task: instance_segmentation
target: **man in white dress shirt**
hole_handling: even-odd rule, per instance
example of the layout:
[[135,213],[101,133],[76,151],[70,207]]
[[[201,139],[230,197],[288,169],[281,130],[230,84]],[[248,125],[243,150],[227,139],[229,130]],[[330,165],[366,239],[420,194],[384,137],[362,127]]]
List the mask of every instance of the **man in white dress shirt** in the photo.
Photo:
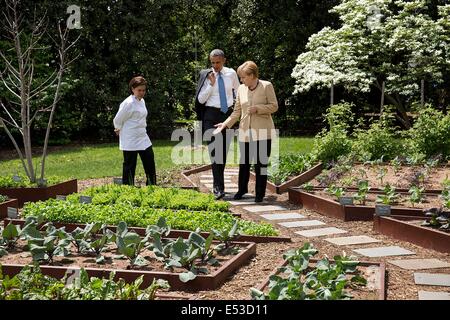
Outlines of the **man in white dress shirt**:
[[[208,130],[214,131],[216,124],[223,122],[231,113],[234,102],[235,95],[240,84],[235,70],[224,66],[226,59],[223,51],[219,49],[213,49],[209,56],[212,68],[201,70],[197,89],[195,102],[197,115],[197,119],[202,121],[203,134]],[[231,141],[226,141],[226,130],[222,130],[221,134],[212,137],[208,145],[209,153],[212,165],[213,180],[213,192],[216,199],[223,198],[225,194],[224,179],[224,172],[227,152]]]
[[156,185],[156,172],[152,144],[146,130],[147,125],[146,120],[148,112],[143,98],[146,91],[147,81],[142,77],[138,76],[133,78],[129,84],[132,94],[121,103],[118,111],[113,121],[116,134],[119,135],[119,149],[123,151],[124,158],[122,180],[123,184],[134,185],[137,157],[138,153],[142,162],[147,179],[146,182],[147,185]]

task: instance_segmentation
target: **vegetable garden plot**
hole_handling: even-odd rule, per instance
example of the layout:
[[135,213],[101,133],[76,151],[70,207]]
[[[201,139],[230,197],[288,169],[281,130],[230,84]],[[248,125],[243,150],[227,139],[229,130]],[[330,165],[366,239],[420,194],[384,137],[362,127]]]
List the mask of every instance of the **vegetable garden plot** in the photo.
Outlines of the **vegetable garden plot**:
[[[236,219],[231,214],[224,212],[193,211],[183,210],[159,209],[139,207],[135,207],[129,204],[102,205],[74,203],[67,201],[52,200],[44,202],[32,203],[27,204],[22,211],[22,217],[35,216],[40,218],[44,221],[48,221],[66,223],[80,223],[99,222],[111,225],[115,225],[122,221],[133,227],[146,227],[149,225],[156,224],[161,217],[165,218],[167,222],[173,229],[188,230],[194,231],[198,228],[203,231],[210,231],[214,229],[220,230],[231,229]],[[258,223],[241,219],[238,219],[239,223],[239,229],[243,234],[265,236],[277,236],[278,232],[271,224],[262,222]]]
[[284,261],[256,288],[251,289],[252,298],[258,300],[334,300],[354,298],[368,300],[376,299],[381,300],[386,299],[385,278],[385,264],[376,262],[363,262],[355,260],[354,257],[340,256],[335,256],[333,260],[326,257],[320,260],[311,258],[318,252],[310,243],[305,243],[302,248],[291,250],[283,255]]
[[206,290],[216,288],[225,281],[228,276],[257,253],[255,243],[234,242],[226,239],[214,243],[212,234],[206,239],[193,231],[187,239],[162,238],[168,234],[167,225],[161,224],[147,228],[144,238],[127,228],[126,223],[120,223],[114,232],[99,224],[92,224],[84,229],[77,229],[69,233],[62,228],[57,228],[51,224],[46,224],[43,228],[39,228],[36,219],[29,218],[23,228],[10,224],[2,230],[0,263],[4,265],[27,265],[33,260],[45,264],[49,272],[56,276],[67,271],[67,264],[85,268],[90,276],[103,277],[112,270],[116,270],[116,276],[125,279],[128,283],[143,275],[143,285],[148,285],[155,279],[166,279],[174,290]]
[[334,186],[327,188],[323,188],[315,187],[311,190],[308,191],[325,198],[339,202],[344,198],[356,205],[370,206],[374,206],[377,204],[389,205],[399,207],[417,209],[424,209],[438,207],[450,207],[450,196],[447,194],[450,190],[446,190],[440,195],[431,193],[427,194],[417,188],[412,189],[411,192],[400,192],[390,186],[385,187],[385,189],[380,191],[373,191],[369,189],[362,188],[354,191],[339,187]]
[[[437,228],[433,228],[429,226],[424,226],[423,223],[431,218],[423,217],[399,216],[376,216],[375,214],[374,219],[373,229],[378,232],[396,239],[410,242],[425,248],[427,248],[446,253],[450,253],[450,232]],[[448,220],[447,223],[447,229],[448,231]]]
[[[303,188],[289,188],[289,201],[295,204],[300,205],[307,209],[313,210],[321,214],[347,221],[371,221],[375,212],[375,202],[372,202],[372,206],[364,205],[357,205],[358,200],[354,200],[354,204],[350,205],[346,204],[344,205],[337,201],[338,197],[336,193],[333,199],[331,196],[324,192],[324,189],[313,189],[308,192]],[[391,207],[391,215],[414,216],[423,216],[423,208],[403,207],[395,205]],[[370,196],[372,199],[381,199],[388,198],[392,195],[375,194]],[[434,197],[435,202],[442,201],[435,195],[429,197]],[[388,204],[380,200],[379,204]],[[368,193],[363,196],[367,197]]]
[[[265,243],[272,242],[291,242],[291,238],[283,236],[263,236],[239,234],[232,240],[243,242]],[[71,232],[77,228],[81,228],[82,229],[86,228],[86,224],[74,223],[68,223],[52,222],[58,228],[64,227],[66,231]],[[173,228],[167,236],[169,238],[175,238],[182,237],[183,239],[187,239],[192,231],[182,230],[173,230]],[[3,221],[5,225],[11,223],[22,227],[26,220],[16,219],[8,219],[8,218]],[[129,229],[141,236],[145,235],[146,228],[134,227],[130,227]],[[200,232],[199,234],[206,238],[211,234],[208,232]],[[117,230],[115,226],[108,225],[107,228],[113,231]]]
[[139,188],[131,186],[110,184],[101,186],[88,188],[79,193],[68,196],[67,201],[75,203],[79,202],[81,196],[87,196],[92,198],[91,201],[94,204],[104,205],[125,204],[129,204],[136,207],[196,210],[203,210],[228,212],[230,204],[224,201],[216,201],[213,195],[200,193],[194,190],[188,190],[177,188],[166,188],[155,186],[148,186]]
[[90,277],[87,273],[85,269],[67,269],[67,271],[61,279],[49,276],[50,272],[43,267],[44,271],[37,265],[20,266],[16,265],[0,266],[0,300],[102,300],[187,300],[193,297],[189,295],[183,295],[164,292],[170,287],[166,281],[161,279],[153,281],[150,286],[144,287],[142,284],[142,278],[137,279],[131,283],[125,283],[124,279],[115,280],[113,271],[107,278],[102,278]]
[[[114,280],[123,279],[128,283],[131,283],[141,276],[143,276],[143,286],[148,286],[152,283],[153,279],[163,279],[168,281],[172,290],[179,291],[189,291],[212,290],[216,289],[222,285],[226,280],[230,276],[243,265],[245,265],[256,253],[256,244],[250,242],[246,247],[242,247],[241,252],[230,259],[224,262],[220,268],[216,269],[210,274],[203,275],[198,275],[195,279],[188,282],[182,282],[179,277],[180,273],[176,273],[151,270],[135,270],[119,269],[114,266],[108,269],[89,267],[84,267],[89,276],[102,277],[107,277],[113,270],[115,274]],[[59,278],[64,276],[68,270],[74,269],[74,266],[56,266],[42,265],[41,268],[44,274]],[[27,263],[4,263],[4,257],[0,259],[1,265],[11,271],[5,272],[5,274],[15,274],[21,270]],[[243,243],[237,243],[235,244],[243,245]],[[77,266],[83,266],[82,264]]]
[[55,184],[45,187],[14,187],[8,188],[0,187],[0,194],[4,194],[11,198],[17,199],[18,201],[19,207],[23,207],[25,202],[32,202],[45,200],[56,197],[56,195],[66,195],[77,192],[78,188],[77,183],[77,179],[71,180]]
[[450,165],[439,165],[436,163],[432,163],[421,165],[406,165],[394,160],[389,163],[373,164],[369,163],[365,164],[359,163],[354,163],[350,161],[338,162],[329,170],[324,170],[315,179],[311,181],[311,186],[324,187],[329,187],[333,185],[340,187],[356,190],[360,181],[367,181],[371,190],[382,191],[388,185],[394,188],[398,191],[407,192],[414,186],[422,188],[424,193],[440,193],[449,185],[450,173]]

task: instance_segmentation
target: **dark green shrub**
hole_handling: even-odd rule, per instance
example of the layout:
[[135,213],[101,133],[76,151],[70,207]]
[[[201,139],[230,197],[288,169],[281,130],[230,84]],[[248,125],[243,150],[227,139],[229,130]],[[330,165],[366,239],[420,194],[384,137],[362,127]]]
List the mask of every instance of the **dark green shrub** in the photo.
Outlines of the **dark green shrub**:
[[427,106],[426,108],[419,111],[419,115],[411,129],[406,133],[408,140],[408,144],[412,152],[416,154],[424,154],[427,158],[441,154],[445,160],[450,157],[450,115],[445,115],[441,112],[432,108],[431,106]]

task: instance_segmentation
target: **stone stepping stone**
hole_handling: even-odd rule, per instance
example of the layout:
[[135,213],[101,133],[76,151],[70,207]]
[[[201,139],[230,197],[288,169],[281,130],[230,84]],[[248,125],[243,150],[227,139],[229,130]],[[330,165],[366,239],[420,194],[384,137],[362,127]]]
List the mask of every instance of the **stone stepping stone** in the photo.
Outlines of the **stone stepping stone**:
[[239,168],[225,168],[225,170],[223,171],[228,172],[239,172]]
[[280,225],[288,228],[305,227],[323,225],[325,225],[325,223],[321,221],[317,220],[304,220],[302,221],[285,222],[277,223]]
[[403,269],[412,270],[426,269],[441,268],[445,268],[450,267],[450,263],[445,262],[437,259],[402,259],[400,260],[388,260],[388,262],[399,267]]
[[234,183],[226,183],[224,184],[225,188],[238,188],[238,185]]
[[413,252],[397,246],[390,246],[386,247],[381,247],[369,248],[352,250],[355,252],[362,255],[369,257],[381,257],[390,256],[405,255],[409,255],[416,254]]
[[244,198],[240,200],[225,200],[228,202],[232,205],[236,206],[243,205],[247,205],[254,202],[254,197],[250,198]]
[[296,231],[295,233],[305,237],[314,237],[330,235],[335,234],[347,233],[348,231],[341,229],[333,227],[330,227],[326,228],[321,228],[308,230],[302,231]]
[[207,175],[202,175],[201,174],[200,179],[213,179],[213,175],[211,174]]
[[269,214],[259,215],[262,217],[268,220],[277,220],[296,219],[301,219],[306,217],[302,215],[297,213],[286,213],[284,214]]
[[289,210],[287,208],[276,205],[263,205],[265,206],[259,205],[255,205],[253,206],[249,206],[243,207],[243,209],[253,213],[261,212],[266,211]]
[[238,176],[239,173],[236,171],[225,171],[224,174],[226,176]]
[[418,292],[419,300],[450,300],[450,293],[446,292],[438,292],[424,291],[420,291]]
[[443,286],[445,286],[449,287],[450,285],[450,274],[441,274],[435,273],[437,274],[429,273],[414,273],[414,280],[416,284],[421,285]]
[[350,236],[348,237],[342,237],[330,238],[324,239],[324,240],[339,246],[348,245],[366,244],[369,243],[381,242],[381,240],[380,240],[366,236]]
[[238,188],[229,188],[225,187],[225,193],[236,193],[238,192]]
[[[213,179],[208,179],[210,180],[200,180],[200,183],[205,184],[211,184],[213,183]],[[232,181],[230,180],[224,179],[224,183],[232,183]]]

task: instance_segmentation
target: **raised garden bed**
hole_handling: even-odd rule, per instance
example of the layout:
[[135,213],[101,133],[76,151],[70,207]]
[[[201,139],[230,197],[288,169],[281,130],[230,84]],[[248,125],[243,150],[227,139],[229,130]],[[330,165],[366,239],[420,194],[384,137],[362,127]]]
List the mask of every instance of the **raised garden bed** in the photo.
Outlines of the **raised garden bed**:
[[374,218],[373,230],[382,234],[387,235],[396,239],[410,242],[425,248],[427,248],[446,253],[450,253],[450,233],[420,225],[427,217],[407,216],[381,216],[375,215]]
[[[6,291],[1,294],[2,298],[17,300],[34,300],[37,296],[40,300],[44,299],[39,294],[43,294],[47,298],[55,300],[67,300],[68,292],[63,293],[62,286],[70,285],[74,279],[69,279],[73,274],[74,269],[68,269],[71,273],[65,274],[68,278],[59,277],[61,278],[52,277],[42,271],[40,267],[38,272],[35,274],[34,265],[29,265],[32,275],[28,273],[24,274],[19,273],[27,266],[23,265],[17,269],[17,265],[10,264],[5,267],[0,265],[0,283],[4,281],[6,275],[10,278],[9,282],[15,277],[21,277],[12,283],[6,285]],[[90,300],[95,300],[95,295],[104,297],[108,295],[109,300],[115,296],[111,291],[116,289],[116,295],[114,300],[123,300],[119,296],[119,288],[112,289],[109,285],[113,282],[117,286],[117,282],[108,277],[104,278],[97,278],[102,280],[102,287],[98,287],[98,280],[89,279],[89,283],[85,282],[88,279],[84,279],[82,286],[75,286],[77,293],[80,288],[82,288],[77,298],[71,297],[77,300],[83,300],[87,297]],[[195,300],[195,297],[189,294],[181,294],[169,292],[164,288],[159,287],[154,294],[154,298],[150,298],[148,291],[145,295],[144,301],[148,298],[152,300]],[[127,300],[137,299],[137,295],[124,295],[123,298]],[[107,285],[110,291],[107,294],[104,290]],[[57,290],[48,290],[55,285],[57,286]],[[148,290],[142,285],[140,289]],[[25,285],[24,290],[18,289]],[[123,292],[130,290],[125,287]],[[64,296],[59,296],[59,292]],[[60,280],[59,284],[55,283]],[[21,290],[19,295],[18,290]],[[40,293],[35,292],[40,290]]]
[[[276,242],[291,242],[291,238],[282,236],[260,236],[244,235],[240,235],[236,240],[243,242],[263,243]],[[58,228],[65,227],[65,231],[71,232],[78,227],[84,229],[86,226],[86,224],[74,223],[69,223],[53,222],[53,225]],[[176,238],[181,237],[187,239],[192,231],[182,230],[171,230],[167,238]],[[12,223],[21,227],[25,224],[25,220],[19,219],[12,219],[6,218],[4,221],[5,226],[10,223]],[[129,227],[129,229],[135,232],[141,236],[144,236],[147,229],[138,227]],[[209,236],[209,232],[201,232],[200,234],[205,238]],[[115,232],[116,230],[116,226],[107,226],[108,229]]]
[[207,165],[204,165],[197,168],[192,169],[183,171],[182,170],[181,175],[185,181],[189,184],[189,187],[184,187],[187,189],[193,189],[199,191],[199,186],[192,181],[189,177],[189,175],[190,175],[204,171],[209,170],[213,167],[212,166],[211,164]]
[[[323,164],[319,163],[308,170],[298,175],[279,185],[277,185],[270,181],[267,181],[266,189],[274,193],[281,194],[288,191],[288,188],[298,186],[309,181],[313,179],[322,172],[323,168]],[[250,179],[255,182],[256,177],[255,172],[250,172]]]
[[[368,271],[368,267],[375,266],[378,270],[378,281],[375,280],[373,284],[376,289],[375,299],[380,300],[386,300],[386,289],[385,285],[386,281],[386,274],[385,263],[381,262],[374,262],[360,261],[357,267]],[[271,275],[279,275],[279,268],[286,266],[288,263],[285,259],[282,264],[276,267],[269,276],[265,278],[265,279],[256,289],[264,292],[268,287],[270,280]],[[319,261],[318,259],[311,259],[310,261],[313,265]],[[330,262],[334,262],[331,259]],[[367,297],[364,298],[367,299]]]
[[7,208],[10,207],[14,208],[18,208],[18,200],[16,199],[10,199],[6,201],[1,203],[0,204],[0,220],[8,217],[7,214]]
[[33,202],[46,200],[50,198],[56,198],[56,195],[66,195],[78,192],[77,179],[73,179],[71,180],[56,184],[45,187],[18,188],[0,188],[0,194],[6,195],[10,198],[17,199],[19,207],[22,208],[25,202]]
[[[349,205],[343,205],[338,202],[337,201],[325,198],[319,195],[307,192],[299,188],[289,188],[289,202],[300,205],[307,209],[313,210],[321,214],[339,219],[345,221],[372,221],[375,213],[375,206]],[[423,212],[422,209],[416,208],[406,208],[393,206],[391,209],[391,215],[412,216],[423,216]]]
[[443,165],[432,167],[428,167],[417,165],[407,165],[395,166],[390,163],[372,164],[365,164],[358,162],[346,164],[339,168],[334,167],[329,170],[328,178],[319,174],[311,182],[312,186],[324,187],[333,184],[351,190],[357,190],[357,182],[360,180],[368,180],[371,191],[382,191],[386,183],[396,188],[397,192],[407,192],[412,185],[419,185],[425,188],[424,193],[433,194],[440,194],[443,189],[443,183],[446,178],[450,178],[450,165]]
[[[115,279],[123,278],[128,284],[132,282],[142,275],[143,279],[142,287],[148,286],[152,283],[153,279],[163,279],[168,281],[172,290],[183,291],[214,290],[224,283],[229,276],[236,270],[249,261],[251,257],[256,254],[256,243],[234,242],[232,243],[240,247],[240,252],[221,264],[218,268],[209,274],[203,275],[199,275],[193,280],[186,282],[182,282],[179,277],[179,273],[175,272],[171,272],[150,270],[134,270],[92,267],[88,266],[83,266],[90,277],[93,276],[100,278],[109,276],[110,272],[115,271]],[[62,278],[66,273],[70,269],[81,267],[79,264],[75,267],[71,266],[58,266],[42,265],[40,266],[42,273],[57,278]],[[7,262],[2,265],[4,275],[10,274],[13,275],[18,273],[26,265],[21,263],[17,264]],[[10,254],[0,259],[0,262],[6,258],[12,259]]]

